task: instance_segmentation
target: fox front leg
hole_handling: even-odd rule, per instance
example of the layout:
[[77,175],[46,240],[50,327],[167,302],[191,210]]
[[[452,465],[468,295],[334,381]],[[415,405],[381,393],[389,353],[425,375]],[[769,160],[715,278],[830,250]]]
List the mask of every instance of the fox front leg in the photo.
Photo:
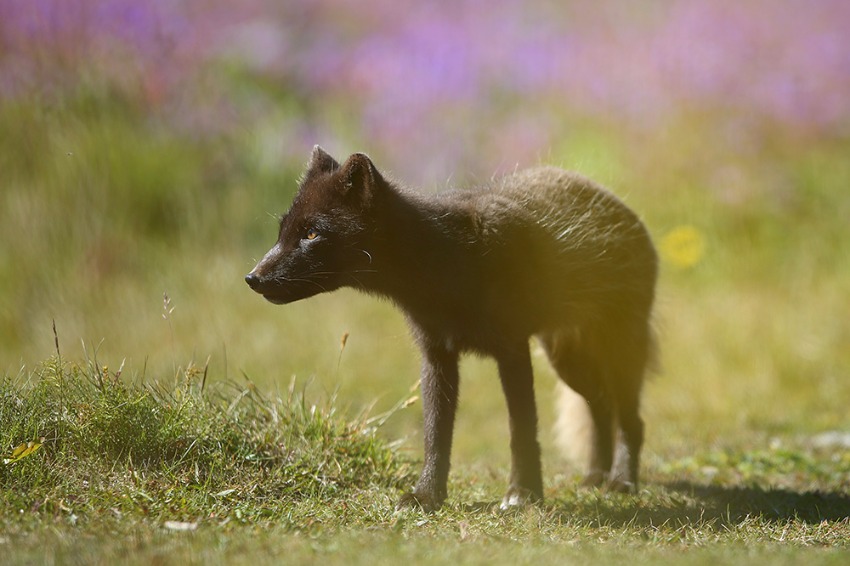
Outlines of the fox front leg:
[[426,511],[438,510],[446,498],[452,439],[457,404],[459,380],[458,353],[442,347],[426,344],[422,346],[423,356],[423,364],[421,378],[421,385],[424,419],[424,465],[420,476],[412,492],[404,495],[397,504],[397,508],[419,507]]
[[511,472],[508,490],[501,504],[503,510],[543,500],[541,460],[539,444],[537,438],[537,416],[533,385],[533,375],[531,361],[527,342],[520,342],[515,346],[501,353],[497,358],[499,373],[508,408],[510,422]]

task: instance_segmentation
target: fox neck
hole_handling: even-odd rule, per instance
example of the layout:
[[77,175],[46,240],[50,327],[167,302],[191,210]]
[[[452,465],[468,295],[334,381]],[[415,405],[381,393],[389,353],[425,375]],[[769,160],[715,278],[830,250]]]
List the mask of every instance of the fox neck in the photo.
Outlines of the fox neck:
[[438,200],[394,189],[387,192],[376,208],[376,227],[373,250],[375,271],[362,290],[389,297],[407,310],[414,309],[422,303],[432,303],[446,285],[446,281],[451,275],[450,270],[457,256],[458,240],[463,238],[461,212]]

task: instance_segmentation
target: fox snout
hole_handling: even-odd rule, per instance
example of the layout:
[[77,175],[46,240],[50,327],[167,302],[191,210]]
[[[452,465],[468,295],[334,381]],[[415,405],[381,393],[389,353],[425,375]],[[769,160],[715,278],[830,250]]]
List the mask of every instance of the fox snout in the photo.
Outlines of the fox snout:
[[267,260],[269,258],[264,258],[243,278],[250,288],[257,293],[266,295],[274,285],[273,281],[274,277],[269,277],[269,268]]
[[283,304],[291,301],[293,299],[286,297],[286,289],[278,284],[270,282],[268,279],[258,275],[256,268],[244,277],[245,281],[253,291],[263,296],[268,301],[274,304]]
[[293,255],[286,256],[282,253],[279,245],[275,245],[266,255],[244,278],[248,286],[255,292],[263,296],[267,301],[277,305],[290,303],[334,288],[326,281],[320,283],[300,266],[296,263],[293,267]]
[[260,284],[261,280],[259,276],[252,272],[246,275],[245,278],[246,283],[254,290],[256,291]]
[[263,295],[269,285],[270,280],[275,278],[270,276],[281,257],[279,243],[271,249],[264,256],[245,277],[245,281],[251,289]]

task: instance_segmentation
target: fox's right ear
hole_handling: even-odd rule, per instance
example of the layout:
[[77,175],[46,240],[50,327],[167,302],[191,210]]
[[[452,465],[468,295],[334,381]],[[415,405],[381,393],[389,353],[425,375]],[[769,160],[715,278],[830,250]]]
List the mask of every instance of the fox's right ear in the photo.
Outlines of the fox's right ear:
[[313,148],[310,161],[307,168],[307,176],[318,173],[331,173],[340,167],[339,163],[330,155],[322,149],[319,145],[315,145]]
[[378,170],[369,157],[362,153],[355,153],[349,157],[341,167],[340,174],[345,181],[344,192],[349,201],[365,208],[371,203],[384,181]]

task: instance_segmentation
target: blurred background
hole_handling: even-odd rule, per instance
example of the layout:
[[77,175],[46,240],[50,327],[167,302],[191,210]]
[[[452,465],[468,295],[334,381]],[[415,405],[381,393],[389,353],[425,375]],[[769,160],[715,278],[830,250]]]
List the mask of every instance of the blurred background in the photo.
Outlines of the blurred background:
[[[341,160],[354,151],[368,152],[385,173],[425,192],[475,184],[513,169],[546,162],[578,170],[609,186],[645,219],[663,255],[657,314],[664,367],[645,392],[649,460],[691,452],[695,442],[725,446],[850,427],[850,255],[850,3],[840,0],[675,0],[585,2],[480,0],[419,2],[411,0],[0,0],[0,371],[15,379],[55,353],[53,320],[63,358],[94,361],[132,381],[171,380],[181,368],[209,366],[209,380],[253,381],[270,391],[284,391],[293,377],[320,396],[335,393],[349,411],[385,410],[404,397],[417,378],[418,357],[400,315],[388,304],[347,291],[275,308],[250,291],[241,279],[276,238],[276,217],[286,210],[312,146],[318,143]],[[456,450],[473,458],[497,451],[507,466],[506,414],[492,363],[470,359],[465,364]],[[409,437],[418,450],[419,406],[392,417],[387,435]],[[552,373],[537,353],[537,391],[545,427],[551,420]],[[351,334],[340,357],[341,336]]]

